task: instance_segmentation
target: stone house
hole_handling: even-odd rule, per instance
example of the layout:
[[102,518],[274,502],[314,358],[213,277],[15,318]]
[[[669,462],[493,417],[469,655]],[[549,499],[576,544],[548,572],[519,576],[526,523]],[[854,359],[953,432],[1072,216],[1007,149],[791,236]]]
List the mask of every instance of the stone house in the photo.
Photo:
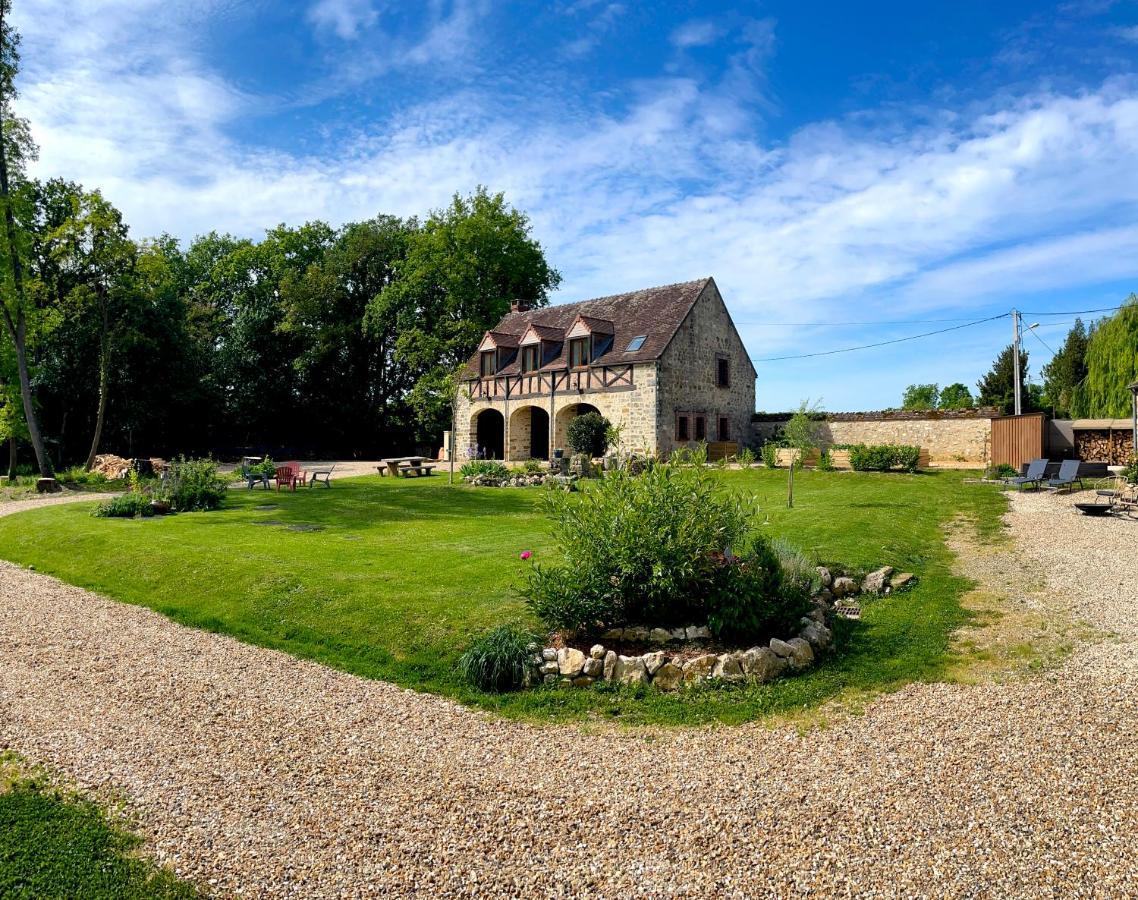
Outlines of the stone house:
[[576,416],[596,410],[622,429],[620,450],[666,456],[679,447],[694,447],[700,441],[749,443],[757,374],[713,278],[531,310],[519,304],[484,336],[461,381],[455,425],[455,449],[460,459],[469,447],[477,447],[486,456],[504,460],[548,459],[553,449],[565,448],[567,424]]

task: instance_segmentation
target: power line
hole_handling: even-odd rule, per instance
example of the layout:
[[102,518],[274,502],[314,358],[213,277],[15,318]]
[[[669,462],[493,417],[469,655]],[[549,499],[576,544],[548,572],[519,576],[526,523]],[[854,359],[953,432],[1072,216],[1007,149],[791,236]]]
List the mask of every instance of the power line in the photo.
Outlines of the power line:
[[1029,328],[1028,331],[1053,355],[1057,355],[1057,352],[1053,349],[1037,334],[1035,329]]
[[745,325],[775,327],[835,327],[889,325],[924,324],[938,324],[952,322],[968,322],[967,318],[948,318],[944,319],[914,320],[889,320],[867,321],[837,322],[769,322],[757,320],[735,320],[737,325]]
[[1071,315],[1079,315],[1103,312],[1109,312],[1118,311],[1124,307],[1121,305],[1111,307],[1071,311],[1063,311],[1057,312],[1053,311],[1043,312],[1020,312],[1024,316],[1048,316]]
[[880,347],[923,338],[949,332],[990,322],[1009,317],[1011,313],[1002,313],[984,319],[972,321],[946,328],[909,336],[869,344],[812,353],[768,358],[758,358],[752,357],[752,362],[768,362],[794,360],[819,357]]

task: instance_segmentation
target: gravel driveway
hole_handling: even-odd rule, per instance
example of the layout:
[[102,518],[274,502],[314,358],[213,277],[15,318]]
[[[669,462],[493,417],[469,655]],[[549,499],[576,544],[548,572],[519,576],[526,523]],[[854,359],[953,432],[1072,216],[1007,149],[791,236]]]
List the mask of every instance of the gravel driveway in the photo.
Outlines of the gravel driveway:
[[655,732],[536,727],[497,720],[431,695],[420,695],[175,624],[145,609],[118,604],[13,566],[0,566],[0,743],[58,769],[86,788],[124,796],[159,860],[222,895],[315,897],[375,895],[660,896],[1121,896],[1138,894],[1138,659],[1135,624],[1138,522],[1084,520],[1062,499],[1024,495],[1009,514],[1022,564],[1047,572],[1055,598],[1115,637],[1077,650],[1061,668],[1030,679],[977,685],[915,685],[870,703],[861,716],[838,716],[828,727],[803,730],[786,725]]

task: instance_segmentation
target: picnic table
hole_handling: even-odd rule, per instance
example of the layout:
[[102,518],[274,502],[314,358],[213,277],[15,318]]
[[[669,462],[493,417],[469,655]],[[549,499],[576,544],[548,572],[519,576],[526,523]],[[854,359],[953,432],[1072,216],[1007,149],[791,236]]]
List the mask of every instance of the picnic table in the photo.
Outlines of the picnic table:
[[381,463],[377,468],[381,476],[390,475],[394,477],[407,477],[412,474],[418,477],[431,474],[436,465],[427,461],[428,457],[418,456],[410,456],[406,457],[381,459]]

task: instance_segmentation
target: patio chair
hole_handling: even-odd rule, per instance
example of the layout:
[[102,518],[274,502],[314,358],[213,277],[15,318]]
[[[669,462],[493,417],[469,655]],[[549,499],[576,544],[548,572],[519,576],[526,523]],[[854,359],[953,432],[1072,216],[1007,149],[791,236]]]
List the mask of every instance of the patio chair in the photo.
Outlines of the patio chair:
[[1043,458],[1031,460],[1025,475],[1005,479],[1005,483],[1009,486],[1015,486],[1021,491],[1024,485],[1032,485],[1038,489],[1044,477],[1049,460]]
[[327,468],[315,469],[310,474],[308,484],[310,488],[319,480],[323,482],[327,488],[330,488],[330,478],[337,464],[333,464]]
[[1079,475],[1080,460],[1063,460],[1058,475],[1048,480],[1047,485],[1048,489],[1057,491],[1065,488],[1070,490],[1076,482],[1082,490],[1083,482]]
[[294,493],[298,484],[304,485],[306,478],[306,473],[295,463],[288,463],[276,467],[275,476],[277,483],[277,491],[279,492],[282,486],[288,486]]

